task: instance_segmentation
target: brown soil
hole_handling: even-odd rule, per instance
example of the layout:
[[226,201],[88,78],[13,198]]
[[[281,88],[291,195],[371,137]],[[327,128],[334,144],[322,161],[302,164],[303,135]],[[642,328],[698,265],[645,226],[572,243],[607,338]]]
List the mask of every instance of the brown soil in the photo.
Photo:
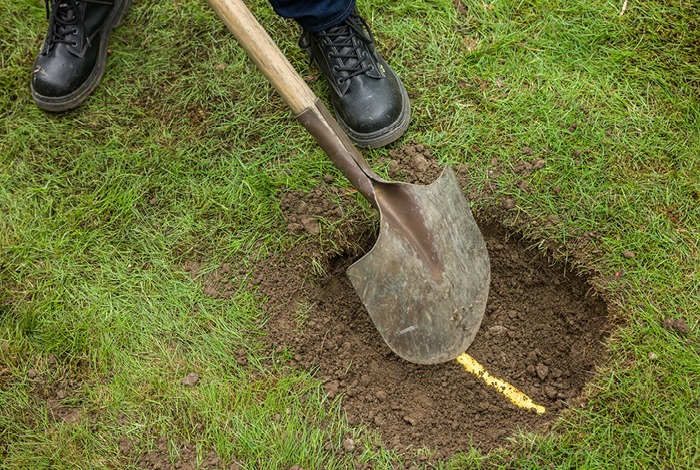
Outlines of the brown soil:
[[[236,462],[225,462],[213,451],[209,451],[207,455],[198,463],[197,453],[195,446],[188,442],[181,439],[173,440],[169,442],[166,436],[161,436],[157,442],[157,449],[151,451],[141,455],[138,459],[137,464],[137,468],[157,470],[177,470],[214,469],[240,470],[240,465]],[[120,452],[124,455],[128,455],[133,453],[134,447],[133,443],[124,438],[118,441]],[[171,461],[171,454],[169,448],[175,448],[177,457],[174,461]]]
[[[391,352],[377,332],[345,274],[346,269],[374,244],[368,227],[359,227],[347,219],[320,237],[295,247],[283,256],[258,262],[250,278],[265,301],[263,308],[270,318],[267,323],[269,347],[281,351],[284,344],[293,347],[293,365],[314,371],[324,381],[328,397],[341,399],[351,425],[365,425],[380,432],[384,442],[401,449],[426,446],[444,457],[474,445],[484,453],[507,444],[506,438],[518,429],[537,431],[556,419],[560,411],[581,402],[585,384],[606,357],[605,339],[610,329],[606,306],[586,281],[553,265],[535,249],[529,250],[525,242],[494,223],[480,223],[491,257],[492,278],[486,315],[474,342],[467,351],[491,374],[507,381],[548,410],[541,416],[515,406],[495,390],[469,374],[456,362],[427,366],[408,363]],[[344,192],[333,186],[331,177],[310,194],[288,193],[281,204],[291,232],[317,234],[321,228],[314,221],[320,215],[329,227],[342,218],[347,202],[337,200]],[[429,149],[419,144],[388,152],[390,158],[375,162],[375,166],[388,168],[389,175],[403,181],[425,184],[435,180],[440,170]],[[226,288],[216,275],[207,287],[215,296]],[[324,247],[335,246],[334,256],[323,255]],[[457,168],[458,176],[464,176],[466,168]],[[329,236],[335,243],[323,243]]]

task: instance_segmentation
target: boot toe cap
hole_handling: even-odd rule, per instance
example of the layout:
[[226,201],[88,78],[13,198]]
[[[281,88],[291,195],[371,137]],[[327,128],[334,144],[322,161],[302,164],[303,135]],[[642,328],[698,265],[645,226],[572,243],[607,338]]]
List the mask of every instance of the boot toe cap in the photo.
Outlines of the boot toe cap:
[[39,53],[34,63],[31,75],[31,86],[34,93],[47,98],[61,98],[66,97],[76,92],[88,82],[96,67],[97,61],[97,52],[92,48],[88,49],[83,57],[77,57],[68,50],[62,43],[46,54]]
[[32,90],[37,94],[45,97],[54,98],[59,98],[70,94],[77,90],[84,80],[80,80],[79,74],[71,64],[67,63],[53,64],[50,68],[42,64],[35,64],[31,76],[31,80]]
[[404,93],[398,79],[392,76],[381,79],[359,80],[355,79],[342,99],[342,103],[334,103],[334,107],[345,125],[357,134],[370,135],[381,132],[396,125],[406,113],[408,102],[408,98]]

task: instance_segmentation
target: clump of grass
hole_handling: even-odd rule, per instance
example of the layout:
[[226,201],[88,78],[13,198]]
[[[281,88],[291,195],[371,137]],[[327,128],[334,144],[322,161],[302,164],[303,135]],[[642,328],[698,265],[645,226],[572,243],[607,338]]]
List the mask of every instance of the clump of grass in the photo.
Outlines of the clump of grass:
[[297,311],[295,317],[295,321],[298,329],[302,331],[305,327],[309,317],[309,312],[314,308],[315,304],[305,300],[301,302],[297,302]]

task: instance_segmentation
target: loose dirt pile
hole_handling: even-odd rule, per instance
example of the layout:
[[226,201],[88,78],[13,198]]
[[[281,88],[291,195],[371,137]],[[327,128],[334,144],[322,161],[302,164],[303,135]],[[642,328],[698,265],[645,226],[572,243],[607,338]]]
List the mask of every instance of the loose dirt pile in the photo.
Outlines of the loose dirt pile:
[[[330,231],[337,254],[325,257],[317,239],[286,253],[285,257],[259,262],[251,275],[251,284],[259,287],[258,293],[266,299],[263,308],[270,318],[267,324],[271,350],[287,344],[295,351],[293,365],[311,370],[324,381],[328,397],[340,399],[352,425],[365,424],[381,433],[384,441],[400,449],[426,446],[444,457],[474,445],[484,452],[507,444],[506,438],[518,429],[535,430],[554,420],[562,409],[578,404],[586,382],[606,357],[605,340],[609,326],[606,307],[585,281],[551,264],[535,250],[528,250],[525,242],[491,222],[480,224],[491,258],[492,279],[486,315],[477,337],[468,352],[492,375],[502,378],[546,408],[546,414],[538,415],[515,406],[496,391],[468,373],[456,361],[429,366],[411,364],[397,357],[384,343],[345,274],[346,269],[374,244],[370,227],[357,227],[348,219],[338,225],[348,206],[337,198],[343,192],[332,185],[332,178],[325,178],[326,183],[310,194],[294,193],[286,194],[282,206],[292,232],[319,234],[316,216],[323,216],[324,226],[337,227]],[[433,181],[441,171],[427,147],[413,145],[389,153],[390,160],[374,162],[378,166],[387,165],[390,176],[405,181],[425,184]]]

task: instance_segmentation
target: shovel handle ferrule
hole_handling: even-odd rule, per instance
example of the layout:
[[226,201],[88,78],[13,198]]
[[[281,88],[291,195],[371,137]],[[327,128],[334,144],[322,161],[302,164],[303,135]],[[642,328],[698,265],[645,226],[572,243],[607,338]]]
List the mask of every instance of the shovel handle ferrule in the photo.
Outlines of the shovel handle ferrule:
[[321,102],[310,89],[241,0],[207,0],[211,7],[225,24],[246,52],[288,105],[301,124],[307,129],[334,164],[360,193],[378,210],[374,189],[375,182],[384,182],[371,169]]
[[299,121],[313,137],[333,163],[351,183],[355,188],[375,209],[379,210],[374,188],[376,183],[383,181],[375,174],[332,117],[323,103],[317,99],[313,107],[308,109],[296,116]]

